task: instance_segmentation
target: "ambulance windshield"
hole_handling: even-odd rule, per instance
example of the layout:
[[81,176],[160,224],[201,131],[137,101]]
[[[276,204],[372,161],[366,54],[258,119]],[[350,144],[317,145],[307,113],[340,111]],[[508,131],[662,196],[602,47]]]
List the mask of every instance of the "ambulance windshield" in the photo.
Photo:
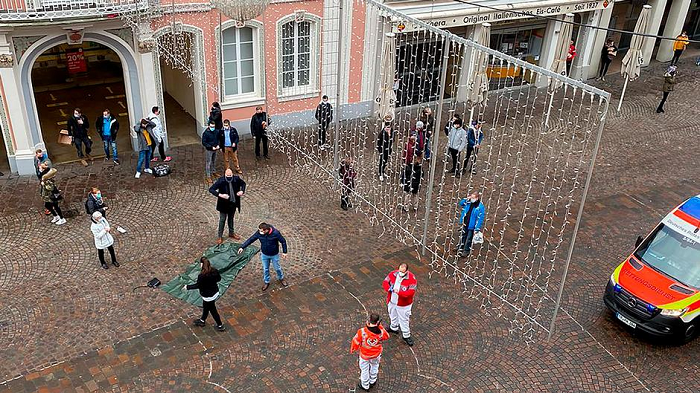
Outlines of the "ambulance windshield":
[[684,285],[700,289],[700,243],[688,238],[661,223],[650,236],[642,243],[634,254],[638,258],[653,268],[673,278]]

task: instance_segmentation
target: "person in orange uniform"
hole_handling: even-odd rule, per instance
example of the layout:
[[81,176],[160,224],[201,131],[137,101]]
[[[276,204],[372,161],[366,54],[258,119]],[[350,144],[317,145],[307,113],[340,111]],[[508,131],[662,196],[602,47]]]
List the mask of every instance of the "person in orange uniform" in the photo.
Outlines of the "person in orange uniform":
[[681,35],[677,36],[673,46],[674,54],[670,65],[677,65],[679,59],[689,42],[689,39],[686,31],[683,31]]
[[381,356],[383,348],[381,342],[388,339],[389,335],[385,328],[381,324],[380,316],[376,314],[370,314],[367,322],[365,326],[358,330],[351,343],[350,353],[354,353],[359,349],[360,382],[357,387],[363,391],[367,391],[376,384]]

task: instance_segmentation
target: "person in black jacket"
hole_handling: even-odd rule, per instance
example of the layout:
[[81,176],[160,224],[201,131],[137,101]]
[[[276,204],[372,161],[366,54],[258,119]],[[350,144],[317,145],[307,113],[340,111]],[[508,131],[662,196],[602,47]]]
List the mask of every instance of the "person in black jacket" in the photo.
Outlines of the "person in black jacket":
[[319,132],[318,143],[322,150],[330,146],[326,144],[327,129],[333,118],[333,110],[332,106],[328,101],[328,96],[324,95],[322,98],[322,102],[318,105],[315,113],[315,117],[319,124]]
[[260,144],[263,143],[263,155],[265,159],[269,159],[268,154],[268,140],[266,127],[270,124],[270,119],[266,112],[264,112],[261,106],[256,106],[256,113],[252,116],[250,125],[251,133],[255,139],[255,150],[256,158],[260,158]]
[[87,214],[91,215],[98,210],[106,219],[106,214],[107,206],[102,196],[101,191],[97,187],[93,187],[88,195],[86,202],[86,210]]
[[225,176],[220,178],[209,188],[209,192],[213,195],[217,197],[217,201],[216,210],[220,213],[218,232],[217,244],[224,243],[222,238],[224,226],[228,219],[229,237],[239,241],[241,238],[234,230],[234,218],[236,209],[240,212],[240,199],[244,194],[246,187],[246,183],[237,176],[234,175],[231,169],[226,169]]
[[205,326],[205,322],[209,314],[211,314],[216,324],[216,328],[219,332],[225,330],[219,314],[216,308],[215,301],[220,295],[218,287],[218,283],[221,279],[220,274],[216,268],[212,267],[210,261],[204,256],[200,258],[201,267],[201,271],[195,284],[186,285],[182,288],[186,290],[199,289],[203,302],[203,306],[202,317],[194,321],[194,325],[202,327]]
[[287,256],[287,245],[286,240],[277,229],[264,222],[258,225],[259,230],[243,243],[239,249],[238,254],[242,253],[244,249],[255,241],[260,239],[261,247],[261,258],[263,266],[263,277],[264,283],[261,291],[268,289],[270,280],[269,267],[271,261],[276,271],[279,282],[285,287],[289,286],[284,278],[284,274],[279,263],[279,244],[282,245],[283,258]]
[[110,144],[113,152],[113,162],[118,165],[119,163],[116,138],[119,128],[119,123],[115,117],[111,114],[109,109],[105,109],[102,116],[97,118],[95,124],[95,130],[102,139],[105,153],[105,161],[110,161]]
[[215,176],[214,173],[216,166],[216,153],[219,149],[219,131],[216,127],[214,120],[209,120],[209,124],[207,128],[205,128],[202,134],[202,144],[206,150],[205,167],[206,178],[205,179],[207,183],[212,184],[212,176]]
[[239,135],[237,129],[231,126],[229,119],[225,119],[223,123],[223,128],[219,133],[219,147],[223,150],[225,171],[229,169],[231,163],[234,169],[238,174],[242,174],[237,156],[237,152],[239,141]]
[[212,103],[212,108],[210,109],[210,113],[208,121],[214,121],[216,129],[219,130],[223,129],[222,113],[220,105],[217,101]]
[[[79,159],[84,166],[88,165],[84,158],[86,157],[92,161],[93,159],[90,154],[91,150],[92,142],[88,135],[89,122],[86,116],[82,114],[80,108],[75,108],[73,115],[69,117],[67,121],[68,133],[75,145]],[[85,156],[83,153],[82,145],[85,144]]]
[[384,180],[384,175],[386,166],[388,162],[393,149],[394,134],[392,130],[391,126],[388,122],[379,134],[377,140],[377,150],[379,154],[379,164],[378,168],[379,180],[382,181]]

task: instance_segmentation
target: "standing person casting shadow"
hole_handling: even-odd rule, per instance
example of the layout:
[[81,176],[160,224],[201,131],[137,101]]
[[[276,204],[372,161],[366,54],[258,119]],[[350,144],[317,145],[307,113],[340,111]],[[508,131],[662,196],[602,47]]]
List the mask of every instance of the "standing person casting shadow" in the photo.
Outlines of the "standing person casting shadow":
[[670,92],[674,90],[674,86],[677,82],[676,81],[676,66],[670,66],[664,76],[663,90],[663,94],[661,102],[657,108],[656,113],[664,113],[664,105],[667,99]]
[[204,327],[210,312],[216,324],[217,331],[226,331],[223,325],[216,307],[215,302],[220,295],[218,287],[218,283],[221,279],[220,273],[216,268],[212,267],[210,261],[204,256],[200,258],[201,271],[195,284],[185,285],[182,289],[187,290],[198,289],[203,301],[202,317],[193,321],[195,326]]

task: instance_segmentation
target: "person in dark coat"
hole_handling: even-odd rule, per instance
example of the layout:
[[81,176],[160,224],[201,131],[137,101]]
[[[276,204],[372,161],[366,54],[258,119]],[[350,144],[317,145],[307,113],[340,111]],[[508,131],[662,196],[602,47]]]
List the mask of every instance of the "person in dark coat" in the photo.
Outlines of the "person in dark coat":
[[208,121],[214,121],[215,125],[216,130],[221,130],[223,127],[223,120],[221,108],[219,103],[217,102],[213,102],[210,111],[209,117]]
[[185,285],[182,289],[187,290],[198,289],[203,301],[202,317],[193,321],[196,326],[204,327],[210,312],[216,324],[217,331],[226,331],[223,325],[219,314],[215,304],[216,300],[220,295],[218,284],[221,279],[220,273],[216,268],[212,267],[210,261],[204,256],[200,258],[201,271],[195,284]]
[[604,78],[607,73],[610,65],[617,55],[618,49],[615,45],[613,39],[608,39],[604,45],[601,51],[601,62],[599,75],[597,79],[604,81],[606,80]]
[[317,107],[315,114],[315,118],[319,123],[319,134],[318,143],[322,150],[329,147],[326,143],[327,129],[329,125],[333,119],[333,110],[332,106],[328,101],[328,96],[324,95],[321,102]]
[[[424,159],[429,160],[431,156],[430,143],[432,138],[432,134],[434,127],[434,118],[431,107],[425,107],[422,112],[419,118],[419,122],[423,122],[423,135],[419,135],[420,148],[423,153]],[[418,129],[418,121],[416,124],[416,129]]]
[[[84,166],[88,165],[84,158],[86,158],[92,161],[94,159],[90,156],[92,143],[88,133],[89,125],[88,118],[84,115],[82,113],[80,108],[75,108],[73,115],[67,119],[68,134],[76,148],[79,159]],[[85,144],[85,154],[83,154],[82,144]]]
[[390,124],[388,122],[379,134],[377,138],[376,147],[379,154],[379,163],[378,168],[379,180],[382,181],[384,180],[385,169],[388,162],[393,149],[394,138],[394,134]]
[[86,202],[86,210],[87,214],[91,215],[96,211],[100,212],[102,216],[106,218],[106,211],[108,208],[102,196],[101,191],[97,187],[93,187],[88,195]]
[[287,245],[286,240],[279,231],[268,224],[263,222],[259,225],[258,230],[248,239],[242,244],[238,251],[238,255],[242,253],[244,249],[258,239],[261,245],[261,259],[263,266],[263,277],[264,283],[262,288],[262,292],[268,289],[270,280],[269,267],[271,261],[276,271],[278,279],[282,286],[286,287],[289,285],[284,278],[284,274],[279,261],[280,257],[279,252],[279,245],[282,244],[282,254],[286,259],[287,251]]
[[110,145],[113,153],[112,158],[114,163],[118,165],[119,163],[116,137],[119,129],[119,123],[115,117],[111,113],[109,109],[105,109],[102,116],[97,118],[95,124],[95,130],[102,139],[105,153],[105,161],[110,161]]
[[261,141],[263,146],[263,155],[265,159],[269,159],[268,154],[268,139],[266,127],[270,125],[270,119],[266,112],[264,112],[261,106],[257,106],[255,114],[252,116],[250,125],[251,133],[255,139],[255,150],[256,158],[260,158],[260,147]]
[[664,105],[667,99],[670,92],[674,90],[674,86],[676,83],[676,66],[669,66],[668,70],[664,76],[663,93],[662,100],[657,108],[656,113],[664,113]]
[[403,176],[403,189],[406,194],[404,200],[402,207],[404,211],[408,211],[409,205],[411,205],[414,211],[418,209],[417,200],[417,196],[420,186],[422,178],[422,152],[418,152],[412,156],[412,162],[405,165]]
[[341,194],[341,207],[343,210],[347,210],[353,206],[350,200],[350,196],[354,190],[355,184],[356,172],[354,168],[354,162],[352,158],[349,157],[342,160],[340,165],[339,172],[340,179],[342,180],[343,188]]
[[217,202],[216,209],[220,215],[219,219],[217,244],[224,242],[222,237],[225,223],[228,221],[229,237],[235,240],[240,240],[241,238],[234,230],[234,218],[236,210],[240,211],[240,198],[244,195],[246,187],[246,183],[237,176],[234,175],[232,169],[226,169],[224,176],[220,178],[209,188],[209,192],[213,195],[217,197]]

